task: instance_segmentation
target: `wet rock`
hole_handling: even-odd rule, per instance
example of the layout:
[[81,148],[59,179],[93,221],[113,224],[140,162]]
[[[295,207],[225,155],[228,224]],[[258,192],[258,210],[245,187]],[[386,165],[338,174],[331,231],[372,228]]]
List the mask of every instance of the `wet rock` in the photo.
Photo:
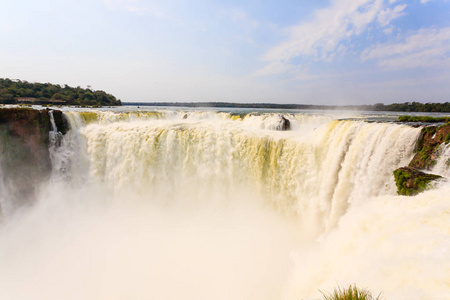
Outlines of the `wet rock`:
[[439,146],[443,143],[450,143],[450,123],[448,123],[439,127],[435,126],[428,126],[423,128],[419,139],[417,143],[416,153],[409,165],[411,167],[428,170],[435,165],[437,157],[437,150]]
[[[8,196],[7,207],[0,207],[3,214],[7,210],[12,211],[16,208],[33,202],[37,191],[40,185],[50,176],[51,170],[51,165],[49,149],[49,133],[51,129],[51,124],[48,110],[37,110],[29,108],[0,108],[0,176],[1,184],[4,189],[3,194]],[[54,118],[58,128],[65,132],[67,131],[68,127],[61,111],[53,111]]]
[[279,115],[279,119],[277,124],[276,125],[273,129],[280,131],[286,131],[291,129],[290,122],[289,120],[282,115]]
[[291,128],[290,121],[286,118],[283,116],[281,118],[282,121],[281,128],[283,131],[290,130]]
[[53,110],[53,115],[57,129],[57,130],[63,134],[66,134],[69,129],[69,127],[68,122],[64,116],[63,112],[59,110]]
[[422,192],[432,186],[432,182],[442,178],[441,176],[432,174],[425,173],[415,168],[411,167],[403,167],[394,171],[394,176],[399,195],[403,195],[412,196]]

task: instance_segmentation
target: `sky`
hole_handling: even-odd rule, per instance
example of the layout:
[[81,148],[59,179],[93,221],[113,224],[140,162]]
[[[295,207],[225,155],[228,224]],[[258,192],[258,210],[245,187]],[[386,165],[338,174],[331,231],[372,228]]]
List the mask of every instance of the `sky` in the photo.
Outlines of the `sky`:
[[105,91],[126,102],[210,102],[281,103],[316,104],[366,104],[416,101],[421,102],[450,102],[450,0],[415,0],[411,1],[391,0],[231,0],[227,1],[205,0],[0,0],[0,77],[85,87]]

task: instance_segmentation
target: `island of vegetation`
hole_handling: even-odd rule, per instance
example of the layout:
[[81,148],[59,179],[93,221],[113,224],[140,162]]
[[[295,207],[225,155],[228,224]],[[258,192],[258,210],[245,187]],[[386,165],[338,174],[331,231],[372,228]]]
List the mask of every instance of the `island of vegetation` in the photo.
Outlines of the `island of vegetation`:
[[60,85],[48,83],[31,83],[26,81],[18,80],[4,79],[0,78],[0,104],[41,104],[64,105],[93,106],[115,106],[122,105],[120,100],[117,99],[112,95],[100,90],[93,90],[89,88],[85,89],[78,87],[74,88],[67,85]]
[[422,172],[416,168],[410,167],[403,167],[394,171],[394,176],[398,190],[399,195],[413,196],[429,188],[431,183],[436,180],[442,178],[441,176]]

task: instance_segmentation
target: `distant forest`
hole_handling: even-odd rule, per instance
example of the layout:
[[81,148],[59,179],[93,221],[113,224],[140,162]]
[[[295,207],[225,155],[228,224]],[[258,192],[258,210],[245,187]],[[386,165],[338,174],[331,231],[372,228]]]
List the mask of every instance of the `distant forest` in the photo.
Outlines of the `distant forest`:
[[[85,89],[78,87],[74,88],[67,85],[60,85],[48,83],[31,83],[26,81],[18,80],[4,79],[0,78],[0,104],[50,104],[69,105],[92,106],[113,106],[122,105],[121,101],[117,99],[112,95],[100,90],[95,91],[89,88]],[[411,102],[388,104],[379,103],[372,105],[356,105],[338,106],[322,105],[288,104],[252,103],[207,102],[124,102],[123,105],[144,106],[196,107],[231,108],[257,108],[280,109],[308,109],[331,110],[349,110],[372,111],[420,112],[450,112],[450,102],[440,103],[429,103]]]
[[74,88],[67,85],[60,85],[48,83],[31,83],[26,81],[6,79],[0,78],[0,104],[18,104],[22,103],[33,104],[51,104],[70,105],[93,106],[114,106],[121,105],[121,101],[117,99],[112,95],[100,90],[93,91],[89,88],[85,89],[78,87]]
[[385,111],[408,112],[450,112],[450,102],[440,103],[428,103],[410,102],[389,104],[387,105],[380,103],[373,105],[359,105],[339,106],[317,105],[291,104],[278,104],[256,103],[238,103],[216,102],[206,102],[198,103],[192,102],[188,103],[178,102],[151,102],[153,103],[145,102],[124,102],[123,105],[144,106],[160,106],[183,107],[204,107],[227,108],[256,108],[279,109],[307,109],[330,110],[348,110],[371,111]]

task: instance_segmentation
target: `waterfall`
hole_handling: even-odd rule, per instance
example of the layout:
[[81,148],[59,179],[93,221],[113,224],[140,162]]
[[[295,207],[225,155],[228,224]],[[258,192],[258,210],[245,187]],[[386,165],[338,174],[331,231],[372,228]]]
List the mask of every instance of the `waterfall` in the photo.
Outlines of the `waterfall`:
[[61,132],[59,132],[54,119],[53,110],[48,111],[50,119],[51,129],[49,132],[49,152],[52,165],[52,178],[63,176],[66,172],[66,167],[67,163],[63,153],[65,152],[65,147],[61,147],[63,142],[63,136]]
[[51,181],[62,181],[66,184],[79,186],[86,181],[85,178],[84,170],[88,169],[85,159],[86,154],[83,148],[83,143],[82,138],[79,134],[79,130],[85,123],[81,120],[80,113],[72,114],[69,112],[63,115],[69,121],[71,129],[64,136],[57,130],[51,109],[49,112],[52,128],[50,132],[50,136],[49,151],[52,164],[52,168]]
[[314,220],[330,230],[352,202],[380,195],[396,193],[392,172],[398,167],[406,165],[411,157],[420,129],[402,125],[347,120],[330,122],[327,117],[290,116],[294,130],[285,132],[269,130],[271,122],[278,122],[279,116],[275,114],[263,115],[247,115],[236,120],[230,115],[215,115],[210,112],[206,115],[192,113],[188,118],[154,118],[98,113],[94,118],[91,111],[87,114],[71,112],[67,116],[71,127],[79,132],[79,136],[71,135],[84,141],[89,169],[88,180],[103,184],[116,194],[152,194],[165,201],[179,199],[192,202],[208,199],[227,201],[237,195],[252,194],[243,198],[256,199],[287,214],[294,214]]
[[[172,110],[148,111],[64,109],[64,117],[71,128],[64,136],[59,135],[51,112],[50,152],[53,173],[38,193],[38,201],[15,214],[0,227],[0,298],[7,299],[203,299],[270,300],[319,299],[322,292],[355,283],[391,299],[450,299],[449,226],[449,182],[441,182],[436,188],[413,197],[397,196],[392,171],[408,164],[412,157],[421,129],[392,122],[373,122],[365,116],[332,112],[271,112]],[[441,155],[432,171],[448,177],[449,145],[439,147]],[[282,117],[289,121],[290,129],[279,127]],[[0,201],[9,194],[0,186]],[[8,174],[0,167],[0,183]]]
[[450,177],[450,143],[443,143],[438,149],[438,158],[436,162],[436,165],[432,168],[432,172],[448,178]]

